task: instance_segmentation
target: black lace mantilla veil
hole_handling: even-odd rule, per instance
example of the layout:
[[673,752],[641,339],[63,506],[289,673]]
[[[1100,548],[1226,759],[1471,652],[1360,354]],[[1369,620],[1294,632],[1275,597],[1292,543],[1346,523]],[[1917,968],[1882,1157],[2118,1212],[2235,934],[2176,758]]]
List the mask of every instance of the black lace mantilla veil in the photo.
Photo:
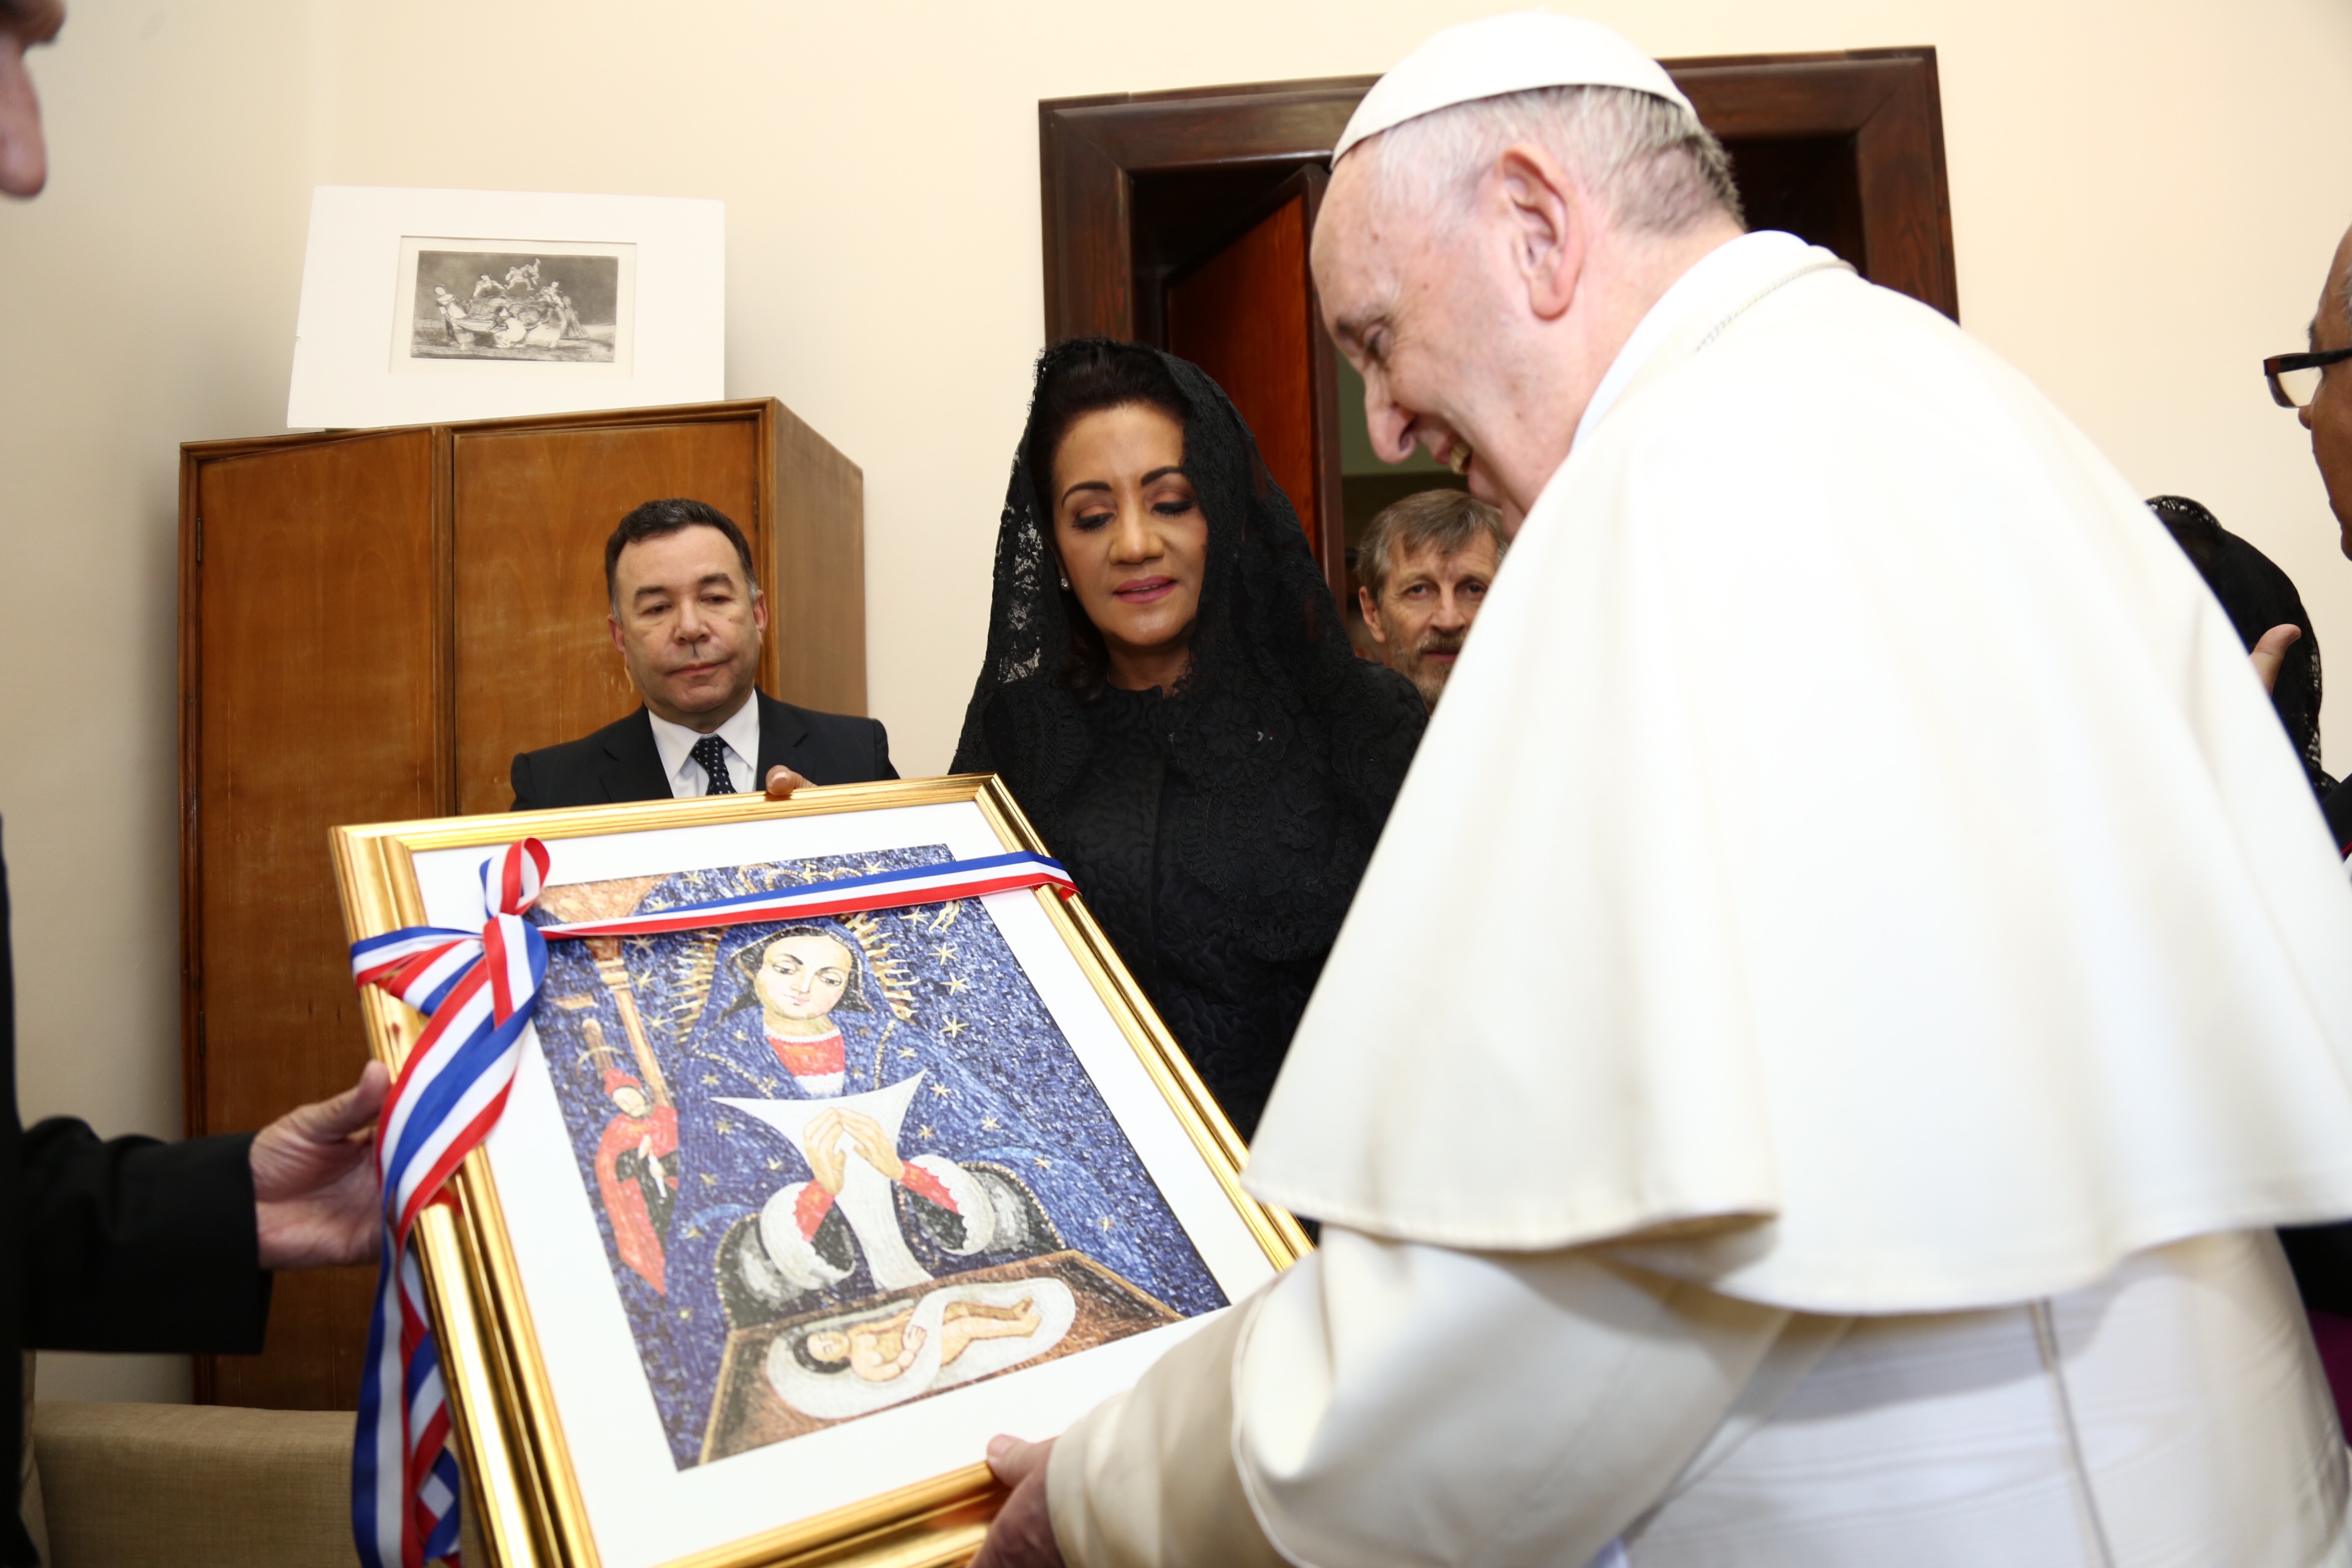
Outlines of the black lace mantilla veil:
[[[1202,795],[1207,807],[1169,823],[1184,868],[1224,904],[1239,944],[1265,961],[1318,960],[1332,941],[1426,721],[1417,692],[1401,675],[1356,658],[1330,593],[1288,500],[1271,478],[1241,416],[1215,382],[1190,363],[1161,354],[1189,406],[1183,459],[1209,527],[1209,544],[1190,672],[1164,704],[1168,767]],[[953,761],[955,772],[999,772],[1051,848],[1095,742],[1083,705],[1101,699],[1071,680],[1071,624],[1084,611],[1060,584],[1046,511],[1025,462],[1025,431],[1001,518],[988,647]],[[1066,356],[1091,346],[1082,340],[1046,350],[1038,362],[1039,386]]]

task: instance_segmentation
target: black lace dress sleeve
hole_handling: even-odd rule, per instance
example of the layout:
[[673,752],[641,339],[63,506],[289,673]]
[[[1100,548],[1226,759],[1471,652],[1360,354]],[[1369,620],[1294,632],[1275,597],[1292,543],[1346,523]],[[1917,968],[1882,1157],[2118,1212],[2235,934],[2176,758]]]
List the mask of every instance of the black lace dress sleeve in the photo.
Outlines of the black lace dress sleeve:
[[1097,919],[1236,1130],[1246,1139],[1254,1131],[1302,1012],[1320,973],[1420,728],[1421,704],[1408,685],[1381,747],[1389,763],[1385,784],[1354,796],[1315,744],[1284,746],[1272,734],[1257,744],[1272,752],[1262,779],[1239,786],[1184,752],[1177,702],[1159,694],[1108,690],[1084,710],[1092,744],[1083,775],[1056,816],[1051,848],[1067,865]]

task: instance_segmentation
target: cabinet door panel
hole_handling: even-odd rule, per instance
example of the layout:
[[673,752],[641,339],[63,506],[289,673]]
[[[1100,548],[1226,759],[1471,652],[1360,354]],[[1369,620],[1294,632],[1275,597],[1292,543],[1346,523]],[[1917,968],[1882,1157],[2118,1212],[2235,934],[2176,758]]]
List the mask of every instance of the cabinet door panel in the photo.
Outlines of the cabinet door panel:
[[[243,1131],[349,1085],[366,1057],[328,844],[332,825],[433,816],[441,811],[431,433],[419,430],[226,458],[202,467],[192,703],[193,971],[187,994],[200,1057],[191,1079],[191,1131]],[[225,1404],[346,1408],[354,1401],[365,1331],[366,1271],[342,1270],[284,1285],[263,1355],[217,1358],[209,1394]]]
[[755,563],[768,560],[765,520],[756,517],[760,426],[749,419],[596,428],[545,428],[457,434],[455,448],[456,710],[458,813],[495,812],[510,807],[509,768],[515,753],[579,738],[630,711],[639,700],[609,639],[602,547],[625,512],[647,500],[681,496],[708,501],[739,523],[751,542]]

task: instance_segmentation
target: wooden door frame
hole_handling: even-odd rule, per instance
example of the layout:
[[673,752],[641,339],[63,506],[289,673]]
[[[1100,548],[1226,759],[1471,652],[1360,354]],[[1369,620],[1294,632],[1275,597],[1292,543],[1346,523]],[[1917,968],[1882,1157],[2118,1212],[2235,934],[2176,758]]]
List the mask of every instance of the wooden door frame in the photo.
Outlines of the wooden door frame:
[[[1311,510],[1290,498],[1336,599],[1344,606],[1349,589],[1346,553],[1336,358],[1317,319],[1309,321],[1310,342],[1322,350],[1310,354],[1309,386],[1315,428],[1316,500]],[[1234,222],[1191,263],[1171,268],[1159,282],[1160,289],[1171,289],[1228,245],[1243,237],[1290,200],[1304,197],[1306,226],[1309,240],[1328,178],[1328,169],[1311,160],[1291,170],[1261,196],[1239,209]],[[1165,339],[1164,322],[1154,322],[1150,335]],[[1145,298],[1143,304],[1156,315],[1159,302]],[[1308,310],[1316,310],[1310,279]],[[1139,289],[1149,289],[1149,282],[1139,282]]]
[[[1325,159],[1374,76],[1357,76],[1050,100],[1039,103],[1045,321],[1048,342],[1092,332],[1133,339],[1148,317],[1139,306],[1134,188],[1137,177],[1265,168],[1271,183],[1299,163]],[[1707,57],[1663,62],[1716,135],[1727,141],[1853,136],[1864,208],[1866,277],[1927,302],[1957,321],[1958,303],[1936,53],[1932,46],[1804,54]]]

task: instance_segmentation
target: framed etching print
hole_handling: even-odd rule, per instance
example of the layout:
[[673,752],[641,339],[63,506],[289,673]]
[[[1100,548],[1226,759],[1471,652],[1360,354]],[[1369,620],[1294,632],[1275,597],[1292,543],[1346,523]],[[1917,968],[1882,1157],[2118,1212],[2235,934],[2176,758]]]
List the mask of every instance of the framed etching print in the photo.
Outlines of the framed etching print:
[[376,427],[715,401],[725,396],[725,240],[723,203],[700,198],[320,185],[313,193],[287,416],[290,427]]
[[[337,829],[336,863],[355,942],[413,927],[478,928],[507,847],[528,837],[545,846],[544,884],[520,919],[541,928],[546,960],[502,1115],[415,1231],[460,1451],[499,1563],[586,1568],[961,1562],[1000,1497],[979,1458],[991,1435],[1051,1436],[1301,1253],[1298,1227],[1239,1188],[1240,1145],[1081,904],[1051,885],[990,890],[974,868],[1043,853],[998,782],[971,777],[814,789],[787,803],[734,797]],[[397,1071],[424,1022],[391,994],[363,992],[373,1049]]]
[[403,237],[392,353],[394,374],[427,374],[458,362],[487,361],[584,367],[625,379],[633,359],[635,245],[574,241],[546,243],[509,240]]

